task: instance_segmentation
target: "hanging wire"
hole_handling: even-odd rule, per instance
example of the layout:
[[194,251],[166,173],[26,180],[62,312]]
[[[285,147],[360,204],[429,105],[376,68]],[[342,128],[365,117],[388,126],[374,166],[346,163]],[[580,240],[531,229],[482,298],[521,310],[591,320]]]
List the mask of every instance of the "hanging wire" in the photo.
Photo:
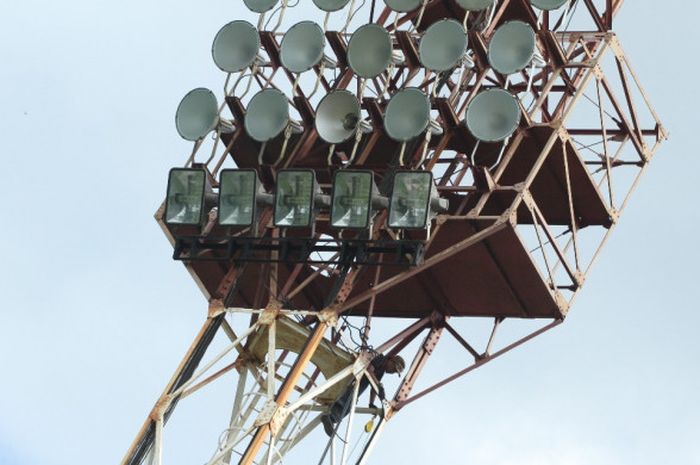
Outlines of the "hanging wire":
[[[572,21],[575,14],[577,10],[579,3],[577,0],[571,0],[574,4],[570,11],[566,14],[568,14],[568,18],[566,26],[565,26],[563,31],[560,31],[563,33],[568,32]],[[564,37],[562,33],[561,42],[561,46],[563,50],[565,47]],[[558,23],[555,27],[559,27]]]
[[[279,6],[278,5],[269,17],[268,17],[267,21],[266,21],[263,29],[266,31],[270,23],[277,13],[284,7],[281,3]],[[297,0],[294,4],[288,3],[285,8],[293,8],[299,5],[300,0]],[[281,23],[281,19],[280,17],[280,21]]]
[[345,25],[341,32],[345,33],[349,25],[353,20],[357,13],[363,8],[366,3],[366,0],[362,0],[362,3],[353,11],[349,14]]

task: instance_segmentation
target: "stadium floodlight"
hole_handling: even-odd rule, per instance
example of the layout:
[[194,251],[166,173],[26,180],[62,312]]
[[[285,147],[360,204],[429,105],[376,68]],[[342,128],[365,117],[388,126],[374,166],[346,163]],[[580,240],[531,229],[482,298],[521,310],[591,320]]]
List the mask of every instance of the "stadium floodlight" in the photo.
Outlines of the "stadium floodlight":
[[429,97],[418,88],[406,88],[394,94],[389,102],[386,109],[384,126],[387,133],[394,140],[400,142],[406,142],[419,136],[427,129],[430,122],[430,112],[431,106]]
[[290,71],[296,73],[302,73],[319,64],[324,57],[325,37],[322,29],[319,25],[312,21],[302,21],[291,27],[284,35],[280,47],[280,59],[284,67]]
[[392,10],[396,12],[405,13],[410,12],[417,9],[423,2],[423,0],[385,0],[385,4]]
[[350,0],[313,0],[313,3],[320,9],[328,13],[337,11],[343,8],[348,4]]
[[507,75],[520,72],[531,64],[536,58],[536,46],[535,33],[531,26],[524,22],[515,20],[507,22],[497,28],[493,35],[489,44],[488,53],[488,59],[490,64],[493,69],[502,74]]
[[521,111],[519,103],[516,97],[505,89],[495,88],[479,93],[468,106],[465,120],[467,127],[473,136],[480,141],[487,142],[500,142],[510,137],[517,128],[521,118]]
[[532,5],[542,10],[548,11],[555,10],[559,8],[565,4],[569,0],[531,0]]
[[378,24],[366,24],[357,29],[352,35],[348,44],[347,54],[348,64],[355,74],[364,79],[374,79],[390,67],[393,63],[400,62],[401,58],[398,54],[394,53],[391,36],[387,30]]
[[467,36],[464,27],[458,22],[452,19],[446,19],[435,22],[427,29],[420,42],[419,49],[419,54],[420,60],[424,67],[434,71],[443,72],[456,67],[465,56],[467,49]]
[[430,98],[418,88],[408,87],[395,94],[388,103],[384,118],[384,127],[387,134],[391,139],[401,143],[401,149],[399,157],[400,166],[404,166],[404,154],[407,142],[416,138],[424,133],[426,141],[421,159],[419,164],[423,162],[427,153],[427,149],[432,135],[443,133],[442,128],[438,122],[430,118],[431,105]]
[[259,142],[266,142],[278,136],[283,132],[290,122],[289,111],[289,104],[287,98],[284,93],[276,89],[266,89],[259,92],[253,96],[248,105],[245,117],[244,124],[245,129],[250,137]]
[[278,0],[244,0],[246,7],[253,12],[262,14],[272,9],[278,2]]
[[202,221],[202,215],[205,203],[205,196],[206,174],[203,169],[172,168],[169,174],[166,203],[165,216],[165,222],[170,225],[199,225]]
[[372,171],[358,170],[340,170],[335,173],[331,205],[331,227],[345,229],[366,229],[370,226],[373,211],[388,207],[387,199],[378,195],[376,186],[374,182],[374,175]]
[[356,133],[360,124],[361,116],[361,108],[359,100],[350,92],[346,90],[337,90],[328,93],[320,102],[316,111],[316,118],[315,123],[318,134],[323,140],[331,144],[338,144],[347,140]]
[[466,12],[463,22],[463,24],[466,30],[469,17],[471,13],[479,13],[490,9],[490,13],[483,24],[482,30],[488,28],[493,20],[496,9],[495,6],[497,0],[457,0],[458,5],[463,8]]
[[291,27],[284,35],[280,47],[280,59],[285,69],[298,74],[292,87],[292,93],[296,96],[301,74],[316,66],[320,67],[314,88],[307,98],[311,97],[318,90],[324,68],[336,68],[336,63],[324,54],[325,44],[325,35],[323,29],[313,21],[302,21]]
[[446,212],[449,206],[447,199],[442,199],[438,196],[437,189],[433,181],[432,171],[397,171],[394,176],[392,193],[390,201],[388,226],[392,228],[403,229],[426,229],[429,221],[435,213]]
[[219,117],[219,108],[217,100],[214,94],[211,90],[204,88],[196,88],[189,92],[185,96],[181,101],[176,112],[175,121],[177,131],[182,138],[189,141],[196,141],[203,138],[208,134],[217,128],[224,132],[232,132],[233,130],[231,123]]
[[457,0],[457,3],[465,10],[469,12],[476,12],[485,10],[490,7],[495,3],[495,0]]
[[278,173],[274,204],[274,224],[279,227],[306,228],[311,227],[314,221],[315,197],[319,190],[317,185],[314,170],[292,169],[290,170],[282,170]]
[[250,226],[255,222],[258,203],[272,205],[272,196],[264,192],[258,180],[257,171],[250,169],[227,169],[222,171],[220,176],[218,217],[220,226]]
[[263,144],[258,157],[258,163],[262,166],[264,150],[267,142],[283,134],[285,141],[275,164],[279,163],[284,156],[288,141],[294,133],[300,133],[304,127],[298,122],[291,119],[289,113],[289,103],[285,94],[276,89],[264,89],[253,96],[248,105],[244,121],[244,127],[247,134],[253,139]]
[[230,73],[237,73],[253,65],[259,56],[260,44],[260,38],[258,30],[251,24],[243,20],[237,20],[229,23],[222,27],[214,39],[212,46],[212,57],[217,67],[223,71]]

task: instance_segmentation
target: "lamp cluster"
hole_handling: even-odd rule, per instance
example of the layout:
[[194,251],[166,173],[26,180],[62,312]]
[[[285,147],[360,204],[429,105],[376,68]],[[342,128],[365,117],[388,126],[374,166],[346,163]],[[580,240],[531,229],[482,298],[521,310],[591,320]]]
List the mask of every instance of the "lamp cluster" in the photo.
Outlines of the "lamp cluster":
[[274,195],[265,192],[259,181],[256,170],[240,169],[230,169],[221,171],[217,195],[207,184],[207,172],[203,169],[175,168],[170,171],[166,203],[165,220],[170,226],[202,224],[205,212],[217,206],[218,224],[223,227],[243,228],[255,225],[259,206],[273,206],[273,223],[277,228],[313,228],[318,211],[325,210],[330,212],[330,227],[337,229],[367,230],[377,213],[388,208],[389,212],[387,224],[390,228],[403,229],[425,229],[433,216],[448,209],[448,201],[438,196],[431,172],[403,170],[394,174],[391,198],[381,196],[374,181],[374,172],[365,170],[340,170],[335,173],[331,196],[322,193],[313,170],[303,169],[280,170]]
[[[384,0],[387,15],[396,14],[392,29],[376,23],[365,24],[350,33],[345,30],[362,6],[355,8],[355,0],[312,0],[326,14],[323,26],[311,21],[299,21],[282,34],[276,33],[290,0],[243,0],[248,9],[260,15],[257,27],[243,19],[229,22],[217,33],[212,46],[212,58],[217,67],[228,74],[224,92],[240,106],[235,123],[224,118],[215,94],[206,88],[193,89],[182,99],[176,113],[176,128],[184,140],[200,141],[214,130],[220,135],[235,132],[247,140],[246,150],[260,143],[257,170],[263,166],[263,151],[270,140],[284,137],[281,153],[274,164],[275,194],[264,191],[255,169],[221,170],[217,196],[204,169],[173,169],[170,174],[166,206],[167,225],[202,225],[204,213],[217,206],[218,224],[224,227],[249,227],[257,222],[259,206],[273,206],[273,225],[282,228],[313,228],[319,210],[328,210],[331,228],[367,230],[378,210],[388,209],[387,226],[400,229],[428,229],[431,217],[448,209],[447,201],[439,197],[431,172],[420,170],[428,149],[430,137],[456,128],[443,127],[446,118],[432,119],[437,97],[447,92],[446,102],[456,111],[457,99],[462,93],[466,75],[476,66],[474,52],[469,48],[467,26],[486,29],[493,19],[498,0],[454,0],[464,11],[464,17],[431,18],[424,28],[420,24],[428,7],[436,4],[430,0]],[[545,64],[540,55],[534,29],[528,22],[512,20],[499,25],[487,38],[487,64],[480,58],[478,64],[506,77],[505,82],[496,80],[468,100],[458,118],[476,140],[473,156],[480,142],[506,144],[521,122],[521,102],[516,92],[508,89],[508,76]],[[308,107],[317,137],[312,143],[329,145],[327,164],[331,166],[336,145],[355,139],[354,147],[342,168],[351,166],[364,133],[380,131],[391,140],[402,144],[397,163],[384,174],[394,181],[389,198],[379,194],[372,171],[344,169],[335,172],[331,195],[322,193],[313,169],[275,169],[281,163],[291,134],[311,131],[309,119],[302,124],[290,116],[291,103]],[[338,70],[334,84],[323,83],[329,92],[311,109],[310,98],[319,89],[326,69]],[[422,159],[403,160],[407,144],[425,135]],[[339,32],[327,32],[330,15],[345,9],[349,3],[347,21]],[[293,100],[271,82],[279,68],[291,79]],[[310,95],[300,91],[300,76],[313,69],[317,80]],[[543,11],[561,8],[568,0],[530,0],[533,6]],[[398,84],[405,68],[425,69],[425,81],[416,87],[410,83],[418,72],[411,72]],[[278,15],[277,26],[265,32],[265,14]],[[364,94],[375,93],[376,111],[370,111]],[[411,17],[410,30],[399,30],[400,16]],[[244,103],[243,98],[255,82],[261,89]],[[357,83],[357,94],[347,90],[354,79]],[[335,58],[326,54],[327,44],[334,50]],[[412,51],[419,63],[406,57]],[[268,68],[273,70],[268,77],[261,72]],[[295,168],[293,161],[284,166]],[[402,71],[392,78],[394,70]]]
[[[287,30],[274,53],[285,70],[296,78],[292,91],[296,96],[300,75],[315,68],[318,75],[314,92],[318,89],[324,69],[337,68],[345,62],[360,84],[357,96],[345,90],[331,90],[316,107],[315,127],[322,140],[332,145],[344,142],[374,126],[382,126],[389,137],[398,142],[405,143],[426,133],[439,134],[444,129],[431,118],[431,99],[445,84],[445,79],[435,79],[433,88],[429,93],[414,87],[404,87],[391,95],[382,121],[371,121],[363,116],[361,103],[367,85],[395,67],[406,64],[403,47],[397,37],[396,21],[392,32],[375,23],[364,24],[351,34],[341,33],[346,42],[343,55],[333,59],[325,54],[327,40],[325,30],[330,14],[345,8],[350,0],[314,0],[314,4],[327,14],[324,28],[312,21],[301,21]],[[455,0],[465,11],[464,22],[450,17],[435,21],[421,33],[417,23],[409,35],[417,49],[420,63],[426,70],[437,74],[465,72],[474,66],[473,55],[468,43],[467,27],[469,15],[480,15],[482,27],[492,19],[497,0]],[[463,122],[477,141],[493,143],[507,140],[519,126],[521,111],[518,96],[506,88],[493,87],[482,91],[469,104]],[[230,76],[241,72],[238,83],[245,73],[251,74],[245,93],[249,90],[253,74],[262,67],[269,65],[261,54],[261,32],[246,20],[236,20],[225,25],[215,37],[212,48],[214,63]],[[488,65],[496,72],[507,76],[544,64],[538,49],[535,32],[529,23],[518,20],[502,23],[491,35],[488,45]],[[265,143],[291,130],[301,131],[301,127],[290,118],[289,101],[283,92],[274,88],[264,87],[248,101],[243,127],[248,136],[257,142]],[[183,138],[193,141],[201,139],[217,128],[225,132],[232,128],[219,117],[219,108],[214,93],[199,87],[186,95],[178,109],[176,121],[178,131]],[[418,11],[418,24],[430,0],[384,0],[387,7],[399,15]],[[262,17],[275,7],[280,11],[280,21],[288,5],[286,0],[244,0],[247,7]],[[530,0],[533,6],[543,11],[561,8],[568,0]],[[353,15],[353,1],[345,28]],[[384,92],[390,90],[388,77]]]

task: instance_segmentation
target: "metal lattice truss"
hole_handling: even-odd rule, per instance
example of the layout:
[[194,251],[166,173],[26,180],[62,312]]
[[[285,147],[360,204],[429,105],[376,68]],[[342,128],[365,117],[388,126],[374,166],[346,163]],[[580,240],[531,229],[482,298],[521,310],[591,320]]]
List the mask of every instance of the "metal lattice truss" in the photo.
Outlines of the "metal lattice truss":
[[[450,199],[450,212],[438,216],[425,238],[425,260],[411,267],[335,263],[332,256],[312,263],[277,263],[273,251],[267,263],[184,261],[185,265],[210,302],[208,318],[125,457],[122,464],[162,463],[163,447],[169,444],[163,426],[190,395],[233,376],[237,385],[231,418],[208,464],[289,462],[294,449],[319,430],[320,416],[353,379],[370,378],[371,391],[379,393],[379,383],[367,369],[374,353],[413,355],[395,392],[375,408],[361,407],[355,387],[351,412],[338,430],[338,438],[310,444],[303,455],[304,463],[317,456],[320,463],[365,463],[388,421],[406,405],[487,363],[561,323],[666,134],[611,29],[613,16],[623,2],[579,0],[577,14],[592,25],[587,32],[553,31],[555,20],[546,13],[538,19],[526,1],[504,0],[490,15],[490,26],[479,32],[486,18],[475,18],[469,36],[475,67],[444,77],[422,69],[415,59],[415,31],[410,31],[412,13],[394,19],[387,9],[376,20],[394,33],[407,59],[374,81],[362,84],[342,65],[347,33],[326,32],[340,64],[336,71],[320,68],[315,71],[323,91],[353,87],[359,94],[364,86],[363,108],[375,122],[381,120],[388,95],[410,85],[434,93],[433,111],[444,132],[403,148],[387,142],[378,123],[352,154],[354,142],[335,148],[337,158],[374,171],[380,177],[404,155],[408,167],[432,170],[441,196]],[[233,160],[238,167],[257,167],[270,184],[277,169],[301,166],[328,173],[328,147],[320,144],[313,126],[313,105],[306,95],[315,86],[285,71],[279,64],[279,33],[260,33],[269,60],[254,70],[249,85],[262,88],[299,86],[293,104],[306,130],[263,147],[266,163],[258,165],[261,147],[250,142],[242,128],[245,104],[241,98],[229,94],[226,101],[237,127],[232,134],[217,134],[206,168],[215,184],[218,171]],[[524,117],[519,129],[506,144],[480,144],[460,125],[469,102],[486,86],[506,86],[519,94]],[[488,68],[486,45],[497,24],[514,15],[530,17],[531,24],[539,24],[538,47],[548,65],[505,78]],[[429,358],[444,340],[457,345],[464,354],[462,366],[416,389]],[[462,332],[457,322],[464,316],[491,322],[480,345]],[[406,324],[391,337],[374,336],[389,317],[403,317]],[[386,228],[382,214],[373,224],[372,238],[395,237],[400,233]],[[279,238],[279,231],[269,225],[271,212],[265,211],[259,224],[266,237]],[[500,336],[503,327],[527,320],[528,332]],[[218,355],[210,348],[217,333],[228,337],[228,344]],[[200,233],[203,241],[217,229],[215,213]],[[155,214],[173,245],[177,240],[163,222],[163,208]],[[446,14],[437,7],[427,9],[423,21]],[[357,423],[376,416],[378,425],[364,429]],[[322,226],[317,237],[335,238]],[[188,164],[205,145],[198,142]]]

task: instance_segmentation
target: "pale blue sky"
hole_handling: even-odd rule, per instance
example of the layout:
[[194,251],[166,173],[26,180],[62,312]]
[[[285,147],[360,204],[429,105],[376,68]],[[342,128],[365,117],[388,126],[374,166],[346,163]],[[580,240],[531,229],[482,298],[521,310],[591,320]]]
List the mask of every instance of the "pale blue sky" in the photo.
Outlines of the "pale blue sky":
[[[170,259],[171,249],[151,216],[163,197],[168,168],[182,163],[188,147],[174,132],[173,113],[185,91],[201,85],[219,89],[222,77],[209,58],[210,41],[221,25],[243,14],[238,0],[143,2],[7,0],[0,3],[0,153],[4,173],[0,194],[6,199],[0,236],[3,248],[0,275],[0,463],[15,465],[89,465],[119,461],[202,321],[206,304],[184,268]],[[409,408],[389,427],[374,463],[470,463],[476,465],[656,465],[664,463],[700,464],[700,414],[697,330],[700,320],[696,295],[697,235],[700,219],[696,205],[698,101],[692,79],[697,73],[698,17],[700,6],[692,2],[626,1],[615,30],[672,137],[660,151],[564,326]],[[419,428],[427,447],[419,446]]]

